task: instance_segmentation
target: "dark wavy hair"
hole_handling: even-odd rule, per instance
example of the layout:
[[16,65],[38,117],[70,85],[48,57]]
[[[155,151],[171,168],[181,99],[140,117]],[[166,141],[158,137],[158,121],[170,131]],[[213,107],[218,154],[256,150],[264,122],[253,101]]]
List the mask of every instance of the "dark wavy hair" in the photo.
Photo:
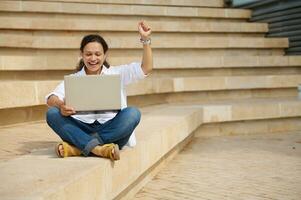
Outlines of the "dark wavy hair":
[[[83,54],[83,51],[86,45],[91,42],[97,42],[102,45],[105,54],[107,52],[108,48],[108,46],[106,42],[100,35],[95,34],[85,35],[81,42],[80,49],[80,50]],[[82,70],[83,67],[85,67],[85,65],[82,58],[80,60],[76,67],[76,71],[78,71]],[[103,64],[105,67],[109,68],[110,66],[110,64],[105,60]]]

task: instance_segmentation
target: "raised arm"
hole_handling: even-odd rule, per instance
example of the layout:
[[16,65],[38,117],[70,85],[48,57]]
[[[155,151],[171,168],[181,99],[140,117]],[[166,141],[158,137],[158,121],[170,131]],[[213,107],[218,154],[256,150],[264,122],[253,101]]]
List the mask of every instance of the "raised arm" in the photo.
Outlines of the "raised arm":
[[151,45],[151,39],[150,37],[151,33],[151,29],[144,21],[140,21],[138,25],[138,30],[141,38],[140,42],[141,41],[143,45],[143,51],[142,64],[141,66],[143,71],[145,75],[149,74],[152,71],[153,67],[153,61]]

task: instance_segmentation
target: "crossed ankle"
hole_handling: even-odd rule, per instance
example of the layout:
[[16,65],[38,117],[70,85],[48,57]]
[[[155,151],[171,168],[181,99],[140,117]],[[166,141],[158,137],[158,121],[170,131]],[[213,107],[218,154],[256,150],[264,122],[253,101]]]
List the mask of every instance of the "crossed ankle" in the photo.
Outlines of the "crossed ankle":
[[99,145],[98,145],[92,149],[91,152],[96,155],[99,156],[103,157],[103,147]]
[[92,153],[98,156],[111,159],[112,160],[119,160],[119,150],[118,145],[112,143],[110,144],[106,144],[101,146],[99,145],[95,147],[91,150]]

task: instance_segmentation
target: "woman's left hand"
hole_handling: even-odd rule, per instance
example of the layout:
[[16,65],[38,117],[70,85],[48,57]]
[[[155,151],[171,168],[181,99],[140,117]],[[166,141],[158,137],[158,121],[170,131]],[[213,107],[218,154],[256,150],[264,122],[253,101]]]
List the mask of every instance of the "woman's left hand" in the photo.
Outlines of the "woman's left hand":
[[138,29],[140,36],[143,40],[146,40],[150,38],[151,32],[152,32],[150,27],[147,25],[145,21],[140,21],[138,24]]

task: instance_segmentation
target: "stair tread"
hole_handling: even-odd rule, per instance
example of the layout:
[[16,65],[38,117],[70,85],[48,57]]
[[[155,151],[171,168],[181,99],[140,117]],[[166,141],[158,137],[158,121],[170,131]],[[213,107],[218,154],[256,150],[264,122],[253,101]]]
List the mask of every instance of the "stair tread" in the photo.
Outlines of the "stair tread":
[[183,7],[161,6],[156,6],[148,5],[150,6],[136,5],[98,4],[88,3],[56,2],[48,2],[26,1],[3,1],[0,7],[0,11],[23,12],[30,12],[53,13],[65,13],[88,14],[111,15],[131,15],[150,16],[154,16],[193,17],[206,17],[229,18],[246,19],[250,18],[251,12],[250,10],[240,9],[211,8],[193,7]]

